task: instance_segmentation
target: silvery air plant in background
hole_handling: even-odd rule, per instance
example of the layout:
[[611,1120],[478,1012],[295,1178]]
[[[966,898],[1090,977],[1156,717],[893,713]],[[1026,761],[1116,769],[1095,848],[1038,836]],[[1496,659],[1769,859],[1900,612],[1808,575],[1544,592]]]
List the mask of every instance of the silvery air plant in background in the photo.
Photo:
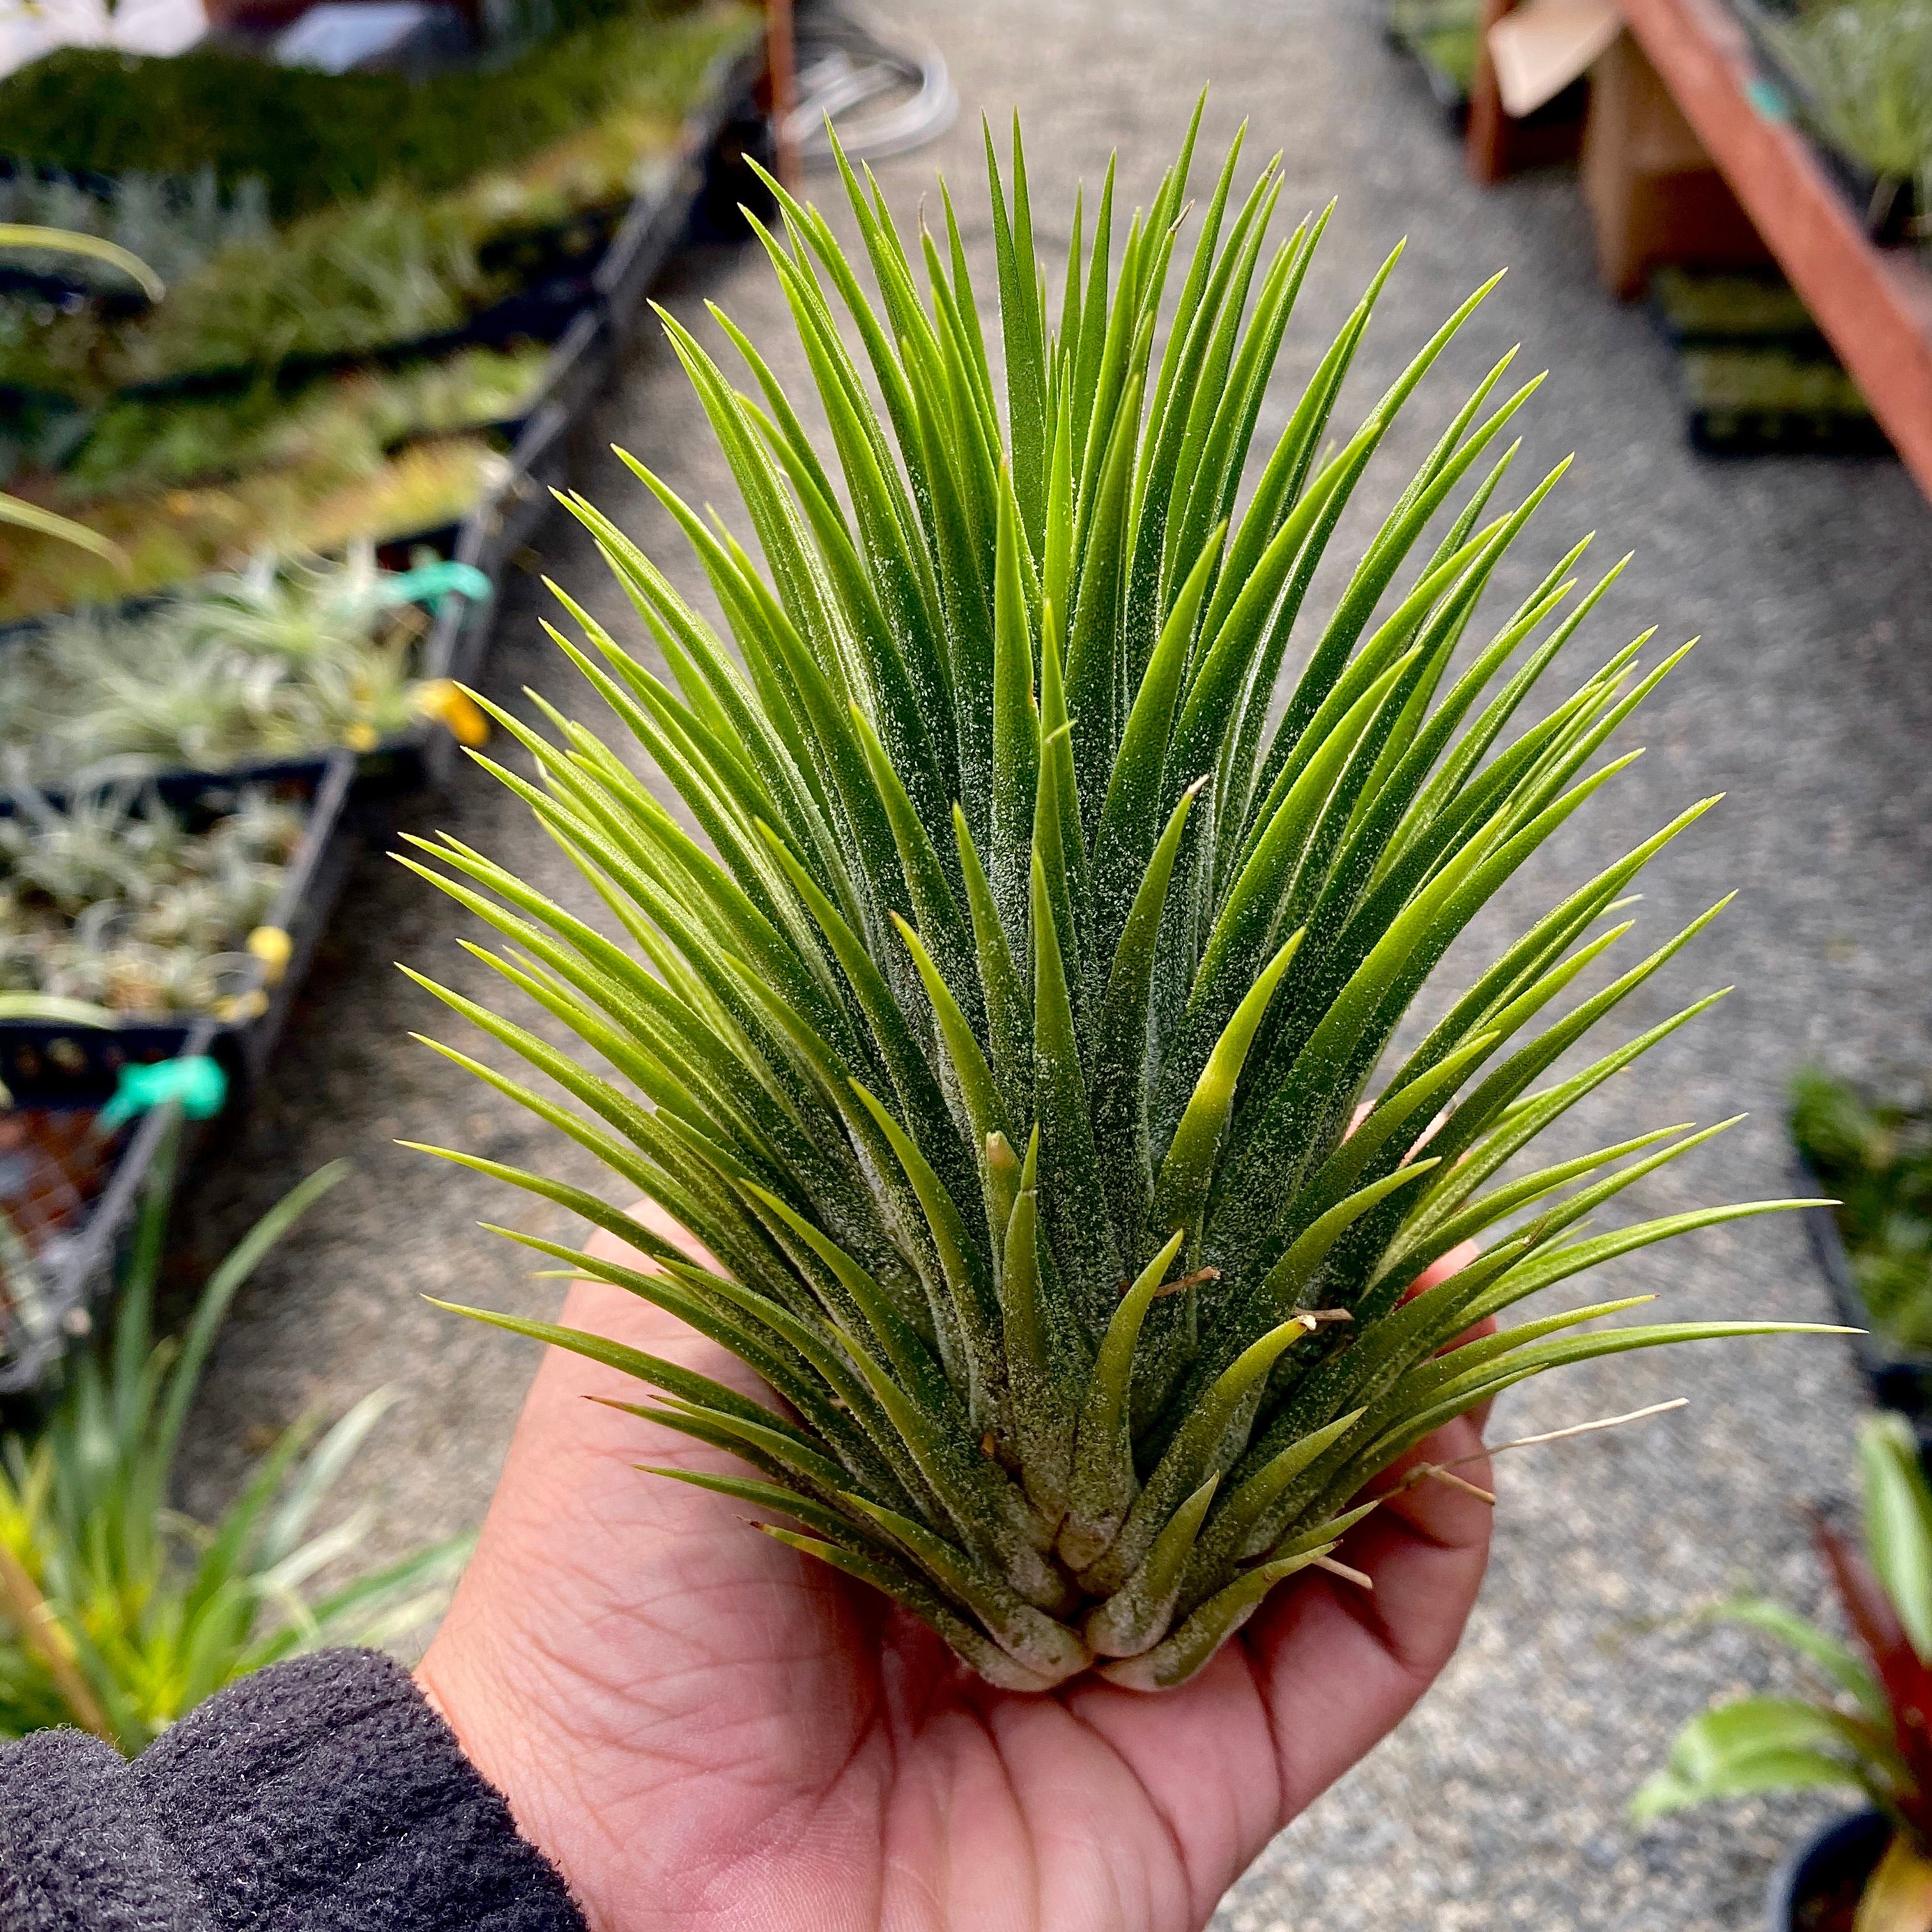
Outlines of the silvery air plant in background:
[[225,1018],[247,1018],[259,964],[249,948],[276,904],[305,830],[302,810],[257,787],[206,794],[201,806],[215,814],[202,826],[169,809],[154,794],[129,785],[87,794],[62,806],[28,788],[13,793],[14,811],[0,818],[0,994],[31,994],[98,1004],[106,1021],[206,1011]]
[[0,784],[90,785],[145,776],[175,766],[216,772],[244,761],[310,756],[339,746],[368,751],[430,715],[460,725],[469,710],[444,681],[415,676],[418,646],[430,621],[422,607],[405,598],[367,542],[350,544],[342,559],[266,556],[133,610],[87,610],[51,618],[0,652]]
[[[1654,1343],[1771,1330],[1772,1323],[1587,1327],[1632,1300],[1562,1312],[1444,1353],[1471,1326],[1603,1260],[1778,1202],[1712,1208],[1584,1235],[1591,1210],[1708,1136],[1670,1128],[1507,1181],[1498,1172],[1564,1112],[1710,1000],[1558,1077],[1549,1070],[1712,917],[1710,913],[1553,1020],[1564,992],[1629,929],[1615,914],[1642,866],[1708,806],[1703,800],[1564,898],[1459,993],[1412,1052],[1390,1055],[1394,1031],[1455,937],[1627,758],[1596,762],[1602,744],[1662,674],[1626,646],[1547,710],[1524,703],[1610,580],[1570,603],[1574,547],[1498,628],[1478,602],[1556,476],[1502,508],[1506,428],[1534,384],[1491,406],[1508,358],[1480,382],[1316,622],[1297,627],[1333,532],[1397,412],[1488,290],[1464,302],[1359,426],[1330,442],[1330,412],[1393,257],[1324,356],[1241,506],[1236,499],[1267,382],[1326,215],[1270,246],[1279,168],[1234,194],[1238,150],[1190,214],[1187,151],[1120,236],[1110,177],[1088,232],[1078,208],[1057,325],[1048,315],[1018,141],[1009,189],[989,152],[1002,340],[989,350],[952,211],[908,253],[877,191],[845,176],[876,298],[818,213],[780,197],[790,242],[765,236],[821,394],[830,446],[816,444],[756,349],[720,316],[759,393],[742,394],[680,324],[666,322],[743,491],[765,566],[637,465],[699,555],[736,643],[736,656],[616,526],[577,502],[668,668],[668,683],[566,600],[587,643],[556,640],[685,805],[695,837],[597,734],[545,706],[554,739],[499,713],[536,763],[538,782],[501,772],[604,897],[616,940],[452,837],[432,847],[442,886],[506,938],[495,970],[583,1042],[581,1060],[453,992],[443,999],[568,1093],[573,1108],[465,1060],[673,1214],[716,1258],[704,1266],[590,1192],[470,1154],[449,1156],[578,1212],[651,1257],[650,1274],[520,1235],[517,1239],[676,1314],[753,1366],[786,1404],[783,1416],[669,1363],[538,1322],[485,1318],[626,1369],[660,1392],[656,1420],[742,1458],[744,1477],[673,1472],[796,1526],[760,1528],[896,1598],[996,1684],[1041,1690],[1088,1670],[1150,1690],[1188,1679],[1286,1576],[1322,1561],[1375,1502],[1374,1478],[1444,1422],[1541,1369]],[[1487,1232],[1480,1259],[1405,1300],[1430,1264]]]

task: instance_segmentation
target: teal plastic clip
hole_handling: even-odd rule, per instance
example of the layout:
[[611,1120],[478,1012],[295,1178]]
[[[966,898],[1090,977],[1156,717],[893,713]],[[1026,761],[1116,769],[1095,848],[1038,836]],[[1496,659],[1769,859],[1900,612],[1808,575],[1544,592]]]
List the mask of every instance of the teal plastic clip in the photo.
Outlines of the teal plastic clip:
[[472,565],[455,560],[443,560],[416,567],[388,577],[381,585],[381,602],[385,604],[424,602],[440,614],[444,598],[454,592],[476,603],[488,601],[494,589],[488,575]]
[[1747,100],[1760,118],[1773,124],[1786,124],[1792,119],[1792,106],[1786,94],[1772,79],[1760,74],[1750,79],[1744,89]]
[[226,1102],[229,1082],[224,1070],[212,1058],[195,1054],[152,1064],[124,1065],[120,1071],[116,1092],[97,1117],[99,1131],[111,1132],[134,1117],[170,1101],[178,1101],[184,1114],[191,1120],[204,1120],[218,1114]]

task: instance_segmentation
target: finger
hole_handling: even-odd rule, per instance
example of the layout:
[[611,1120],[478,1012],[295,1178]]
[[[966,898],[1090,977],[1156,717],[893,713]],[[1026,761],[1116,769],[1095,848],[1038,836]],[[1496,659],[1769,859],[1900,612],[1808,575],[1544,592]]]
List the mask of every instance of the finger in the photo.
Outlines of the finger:
[[[763,1380],[724,1348],[703,1336],[678,1317],[628,1289],[595,1278],[580,1277],[573,1282],[560,1318],[562,1324],[664,1358],[772,1406],[776,1401]],[[635,1382],[617,1372],[563,1350],[549,1350],[531,1398],[547,1407],[586,1394],[634,1401],[641,1392]],[[696,1265],[721,1274],[724,1271],[714,1256],[659,1204],[646,1196],[628,1209],[628,1216],[680,1250]],[[666,1274],[661,1264],[602,1228],[584,1244],[586,1253],[652,1277]]]
[[[1370,1578],[1371,1588],[1324,1572],[1305,1572],[1270,1600],[1241,1636],[1259,1690],[1269,1706],[1286,1816],[1302,1809],[1397,1724],[1454,1654],[1479,1588],[1488,1552],[1492,1514],[1488,1504],[1445,1483],[1426,1480],[1404,1490],[1352,1532],[1339,1555]],[[1437,1431],[1418,1455],[1432,1462],[1450,1462],[1480,1450],[1475,1423],[1465,1417]],[[1480,1485],[1487,1469],[1480,1460],[1456,1472]]]

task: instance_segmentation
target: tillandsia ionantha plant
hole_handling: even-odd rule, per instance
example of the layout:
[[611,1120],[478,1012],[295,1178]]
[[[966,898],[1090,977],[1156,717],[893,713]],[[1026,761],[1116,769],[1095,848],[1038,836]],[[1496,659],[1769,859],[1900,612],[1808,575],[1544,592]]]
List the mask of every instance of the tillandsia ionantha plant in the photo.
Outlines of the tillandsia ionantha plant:
[[250,1018],[264,998],[258,982],[262,955],[285,959],[286,940],[279,927],[265,928],[304,831],[302,811],[257,787],[209,797],[217,815],[200,828],[133,786],[121,786],[86,795],[62,806],[28,789],[14,793],[16,812],[0,818],[0,993],[32,993],[102,1006],[118,1019],[207,1011],[226,1019]]
[[1715,1707],[1688,1723],[1673,1743],[1669,1765],[1646,1783],[1632,1804],[1640,1820],[1717,1798],[1785,1790],[1835,1788],[1860,1790],[1891,1820],[1894,1832],[1864,1887],[1853,1932],[1921,1932],[1932,1919],[1932,1504],[1911,1425],[1895,1414],[1868,1419],[1859,1442],[1865,1552],[1821,1519],[1814,1522],[1815,1538],[1853,1640],[1849,1643],[1774,1600],[1748,1597],[1725,1605],[1717,1614],[1787,1642],[1823,1681],[1824,1693],[1812,1700],[1751,1695]]
[[440,716],[469,742],[482,742],[482,718],[444,680],[418,677],[418,645],[432,620],[410,597],[411,578],[380,568],[373,545],[361,542],[340,558],[258,556],[242,571],[212,578],[144,608],[53,617],[0,652],[0,789],[25,783],[86,788],[175,767],[216,772],[247,761],[313,755],[337,746],[368,751],[428,716]]
[[[702,843],[592,731],[550,710],[556,741],[500,712],[536,761],[540,783],[501,771],[604,897],[620,941],[448,836],[426,871],[512,943],[488,962],[609,1064],[604,1075],[454,992],[440,996],[574,1096],[580,1114],[454,1052],[662,1204],[716,1258],[706,1266],[589,1192],[465,1153],[450,1157],[576,1210],[650,1257],[650,1271],[515,1238],[674,1312],[752,1364],[789,1406],[784,1417],[674,1364],[540,1322],[486,1318],[629,1370],[663,1396],[645,1414],[742,1456],[756,1475],[685,1477],[802,1526],[762,1528],[896,1598],[995,1684],[1037,1690],[1087,1670],[1145,1689],[1187,1679],[1285,1576],[1322,1561],[1376,1499],[1372,1480],[1443,1422],[1538,1370],[1620,1350],[1778,1325],[1704,1322],[1572,1333],[1631,1300],[1564,1312],[1442,1352],[1474,1323],[1603,1259],[1776,1203],[1708,1209],[1583,1237],[1590,1210],[1714,1132],[1666,1129],[1486,1189],[1541,1130],[1710,1000],[1539,1087],[1558,1058],[1705,925],[1709,913],[1540,1033],[1530,1024],[1628,928],[1602,929],[1642,865],[1706,808],[1701,802],[1560,902],[1385,1068],[1394,1030],[1456,934],[1628,758],[1586,768],[1671,662],[1640,673],[1632,644],[1511,740],[1504,728],[1610,580],[1563,614],[1581,544],[1454,670],[1486,585],[1557,477],[1492,515],[1527,385],[1484,415],[1510,358],[1485,376],[1304,636],[1310,581],[1396,414],[1489,290],[1463,302],[1361,424],[1326,454],[1330,417],[1393,256],[1324,355],[1242,506],[1236,500],[1270,374],[1327,215],[1268,244],[1284,179],[1274,163],[1238,196],[1238,141],[1202,208],[1185,213],[1193,132],[1150,207],[1116,235],[1111,172],[1088,244],[1078,203],[1058,322],[1048,314],[1017,136],[1009,190],[989,148],[1004,377],[998,380],[950,202],[942,239],[920,234],[928,293],[877,190],[844,177],[880,293],[872,300],[821,215],[780,194],[790,245],[760,230],[793,309],[831,431],[828,464],[760,352],[721,314],[763,398],[740,394],[688,331],[665,319],[750,508],[766,568],[638,465],[703,560],[742,663],[613,523],[575,500],[669,665],[668,685],[567,600],[590,644],[556,640],[685,802]],[[1478,1262],[1407,1300],[1408,1285],[1468,1238],[1502,1228]],[[1275,690],[1292,640],[1300,668],[1277,713]],[[1180,286],[1160,354],[1156,321],[1170,279]]]
[[316,1514],[394,1397],[386,1389],[363,1398],[325,1432],[312,1414],[286,1430],[259,1460],[240,1496],[214,1524],[194,1523],[170,1505],[174,1457],[208,1355],[232,1298],[292,1222],[347,1172],[344,1162],[321,1169],[271,1209],[208,1278],[183,1337],[156,1340],[152,1319],[174,1160],[169,1154],[158,1167],[131,1245],[109,1346],[74,1357],[68,1378],[38,1436],[10,1436],[0,1453],[0,1737],[52,1725],[80,1725],[133,1756],[194,1705],[246,1672],[330,1641],[380,1644],[401,1638],[436,1613],[472,1540],[465,1536],[430,1546],[322,1592],[314,1581],[358,1550],[372,1526],[367,1510],[315,1532]]

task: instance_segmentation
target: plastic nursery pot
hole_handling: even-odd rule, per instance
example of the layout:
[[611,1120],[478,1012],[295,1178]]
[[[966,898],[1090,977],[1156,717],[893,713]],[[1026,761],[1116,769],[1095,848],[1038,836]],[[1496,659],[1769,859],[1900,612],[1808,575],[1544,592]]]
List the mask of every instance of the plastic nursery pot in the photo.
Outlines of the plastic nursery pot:
[[1830,1823],[1792,1851],[1774,1874],[1769,1890],[1766,1932],[1852,1932],[1859,1898],[1889,1838],[1892,1826],[1880,1812],[1868,1810]]
[[[1862,1332],[1848,1339],[1876,1405],[1904,1414],[1912,1420],[1922,1448],[1932,1448],[1932,1356],[1914,1353],[1892,1342],[1876,1326],[1858,1288],[1850,1256],[1832,1208],[1816,1206],[1802,1210],[1808,1232],[1840,1322]],[[1798,1163],[1799,1178],[1809,1193],[1828,1196],[1831,1191],[1802,1160]]]

